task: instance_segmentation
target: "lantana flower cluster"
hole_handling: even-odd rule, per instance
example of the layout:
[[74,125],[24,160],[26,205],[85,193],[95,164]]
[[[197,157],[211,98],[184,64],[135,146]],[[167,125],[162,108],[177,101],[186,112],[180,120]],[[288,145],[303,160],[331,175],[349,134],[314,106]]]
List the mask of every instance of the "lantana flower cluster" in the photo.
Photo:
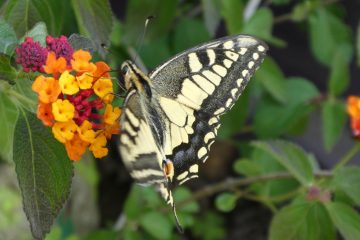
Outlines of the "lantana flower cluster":
[[348,113],[350,116],[351,130],[352,128],[353,135],[355,138],[360,140],[360,98],[355,96],[349,96],[347,102],[347,109]]
[[118,119],[121,112],[120,108],[112,106],[113,96],[113,85],[109,74],[110,68],[104,61],[91,62],[92,57],[90,52],[82,50],[74,51],[65,36],[58,38],[54,38],[49,35],[46,39],[46,48],[41,47],[40,43],[29,37],[15,50],[17,54],[16,59],[17,63],[21,64],[25,72],[33,71],[42,73],[36,77],[32,85],[32,90],[38,94],[38,102],[37,117],[41,120],[43,124],[52,128],[52,132],[57,140],[64,144],[68,155],[71,160],[79,160],[88,148],[96,158],[100,158],[108,155],[108,150],[106,147],[107,141],[114,134],[119,133],[119,126]]

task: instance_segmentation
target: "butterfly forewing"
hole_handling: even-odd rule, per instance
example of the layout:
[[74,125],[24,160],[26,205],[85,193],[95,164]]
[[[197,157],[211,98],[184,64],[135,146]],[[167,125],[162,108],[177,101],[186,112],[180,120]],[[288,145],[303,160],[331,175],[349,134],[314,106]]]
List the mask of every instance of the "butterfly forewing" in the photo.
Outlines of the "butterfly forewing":
[[197,177],[199,164],[205,161],[208,157],[211,145],[214,141],[220,124],[219,117],[230,110],[246,86],[250,78],[263,60],[267,49],[266,44],[250,36],[239,35],[239,36],[223,38],[188,50],[176,56],[158,67],[149,75],[154,89],[158,94],[158,98],[165,120],[164,142],[163,147],[167,158],[173,161],[175,167],[174,184],[181,184],[189,179]]

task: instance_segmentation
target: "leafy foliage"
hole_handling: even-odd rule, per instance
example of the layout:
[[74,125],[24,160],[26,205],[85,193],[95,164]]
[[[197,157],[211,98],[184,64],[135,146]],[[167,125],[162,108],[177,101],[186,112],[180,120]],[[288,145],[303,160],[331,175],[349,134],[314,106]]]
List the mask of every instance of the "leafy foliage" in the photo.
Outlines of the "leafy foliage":
[[[37,97],[30,88],[36,74],[25,74],[15,63],[15,47],[29,35],[44,46],[47,34],[56,36],[73,34],[69,39],[74,49],[84,49],[99,53],[97,57],[106,58],[115,70],[127,58],[136,59],[147,71],[179,52],[222,35],[245,34],[253,35],[270,44],[270,53],[231,112],[221,118],[222,126],[219,131],[219,146],[229,145],[232,150],[237,151],[232,157],[233,172],[225,172],[230,179],[218,180],[212,185],[208,180],[191,187],[178,187],[173,191],[179,219],[188,234],[194,238],[209,240],[228,238],[230,233],[227,217],[237,214],[245,200],[255,201],[269,209],[273,214],[268,231],[268,239],[336,239],[337,232],[346,240],[356,240],[360,234],[360,214],[353,208],[360,205],[359,181],[360,169],[346,165],[360,149],[357,145],[342,157],[334,169],[320,169],[318,161],[322,158],[292,141],[309,130],[308,123],[320,114],[320,123],[316,126],[321,132],[322,142],[314,142],[322,150],[332,153],[340,143],[339,139],[346,134],[347,117],[344,96],[350,91],[359,95],[358,89],[351,88],[352,69],[356,67],[352,56],[356,56],[357,67],[360,67],[360,24],[355,33],[345,20],[345,4],[334,1],[300,1],[276,0],[257,6],[243,0],[162,1],[158,0],[129,0],[122,4],[121,16],[117,20],[116,1],[88,0],[45,0],[1,0],[0,37],[0,115],[0,175],[3,166],[10,166],[14,163],[23,202],[23,207],[31,227],[33,238],[42,239],[51,230],[46,239],[52,240],[103,239],[182,239],[176,230],[173,212],[154,189],[133,185],[129,193],[122,196],[124,203],[121,216],[113,227],[113,220],[103,219],[107,228],[88,227],[88,232],[80,236],[75,222],[67,214],[75,210],[69,207],[59,215],[60,210],[68,198],[73,175],[73,168],[63,149],[35,117]],[[272,31],[285,21],[303,35],[308,35],[307,50],[313,60],[321,64],[322,68],[315,65],[313,71],[321,69],[325,72],[323,79],[315,79],[311,74],[291,69],[272,52],[275,48],[281,53],[298,46],[298,42],[285,41]],[[12,213],[20,199],[10,187],[0,189],[1,210],[0,225],[9,226],[17,220]],[[105,177],[95,171],[97,163],[89,166],[76,162],[79,174],[83,174],[91,188],[104,189],[96,187]],[[140,41],[145,19],[151,15],[156,16],[148,26],[144,39]],[[214,158],[221,159],[226,155],[220,150]],[[290,10],[285,15],[277,15],[284,9]],[[297,66],[303,65],[300,59]],[[95,198],[102,196],[100,191]]]

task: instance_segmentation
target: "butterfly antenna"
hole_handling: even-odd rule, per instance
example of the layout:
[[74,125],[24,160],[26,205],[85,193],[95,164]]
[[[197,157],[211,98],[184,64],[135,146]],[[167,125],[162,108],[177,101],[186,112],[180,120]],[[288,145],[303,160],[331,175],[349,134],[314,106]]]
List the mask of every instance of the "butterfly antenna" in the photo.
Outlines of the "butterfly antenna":
[[134,61],[136,63],[138,57],[140,52],[143,45],[143,43],[150,20],[154,19],[156,17],[154,16],[149,16],[145,21],[144,28],[143,32],[137,43],[137,45],[136,49],[138,49],[138,51],[136,53]]

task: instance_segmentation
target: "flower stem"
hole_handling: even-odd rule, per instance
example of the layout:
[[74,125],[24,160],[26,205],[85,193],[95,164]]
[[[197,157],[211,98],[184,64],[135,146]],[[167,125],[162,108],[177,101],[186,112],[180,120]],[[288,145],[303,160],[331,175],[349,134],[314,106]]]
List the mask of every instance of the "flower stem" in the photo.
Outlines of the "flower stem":
[[357,143],[353,145],[353,147],[349,149],[349,150],[335,166],[333,169],[334,170],[336,170],[347,164],[360,150],[360,142],[357,142]]

